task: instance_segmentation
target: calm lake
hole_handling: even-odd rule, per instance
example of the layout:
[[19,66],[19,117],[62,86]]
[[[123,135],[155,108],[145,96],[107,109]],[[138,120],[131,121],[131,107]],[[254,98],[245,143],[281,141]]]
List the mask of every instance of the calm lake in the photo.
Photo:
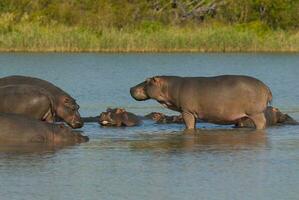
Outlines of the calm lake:
[[[130,128],[103,128],[95,123],[86,124],[82,129],[90,138],[90,142],[76,146],[41,148],[0,148],[0,200],[17,200],[21,199],[40,200],[54,200],[58,199],[71,200],[81,199],[88,200],[102,199],[113,200],[127,199],[132,200],[154,200],[177,199],[196,200],[267,199],[271,200],[292,199],[299,200],[299,126],[272,127],[262,131],[234,129],[230,127],[210,124],[196,124],[199,129],[193,136],[182,133],[184,126],[179,124],[158,125],[146,120],[141,126]],[[130,87],[154,75],[209,76],[224,74],[240,74],[254,76],[266,83],[271,89],[274,97],[272,105],[289,114],[299,121],[299,54],[186,54],[182,53],[166,54],[102,54],[80,53],[76,54],[66,53],[0,53],[0,77],[16,74],[34,76],[47,80],[61,87],[75,98],[80,106],[81,116],[94,116],[110,107],[123,107],[132,112],[142,115],[155,111],[171,114],[176,114],[164,108],[154,101],[136,102],[129,94]]]

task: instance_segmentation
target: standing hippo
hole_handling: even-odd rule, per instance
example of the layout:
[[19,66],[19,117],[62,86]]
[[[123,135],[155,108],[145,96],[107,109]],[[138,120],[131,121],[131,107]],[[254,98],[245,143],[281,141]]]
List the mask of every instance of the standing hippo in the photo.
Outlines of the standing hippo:
[[107,112],[102,112],[99,117],[99,123],[103,126],[118,126],[116,127],[125,126],[133,126],[140,125],[141,123],[141,119],[140,121],[139,117],[132,113],[126,111],[125,109],[121,108],[117,108],[113,109],[109,108],[105,111]]
[[[284,124],[295,125],[299,125],[299,123],[287,114],[283,114],[279,109],[271,106],[268,106],[264,112],[264,113],[266,120],[266,126],[280,125]],[[243,118],[245,119],[241,119],[236,125],[236,127],[243,127],[250,128],[254,127],[254,124],[251,119],[247,118]]]
[[[0,87],[2,86],[13,85],[24,84],[31,85],[42,88],[50,93],[53,97],[54,104],[56,109],[56,114],[68,124],[73,128],[81,128],[84,124],[82,119],[81,118],[78,109],[79,111],[79,106],[76,102],[71,96],[61,89],[49,82],[44,80],[32,77],[22,76],[7,76],[9,77],[0,78]],[[21,100],[19,101],[25,104],[27,103]]]
[[196,118],[208,122],[219,124],[235,124],[240,118],[248,117],[254,122],[256,129],[261,129],[265,128],[266,120],[263,112],[266,108],[268,104],[272,99],[272,94],[269,88],[262,82],[252,77],[237,75],[221,75],[223,76],[209,77],[189,77],[167,76],[157,76],[147,79],[143,82],[135,86],[130,89],[131,96],[136,100],[141,101],[152,99],[156,100],[163,105],[170,109],[181,112],[187,129],[195,129]]
[[50,122],[54,122],[56,109],[52,95],[45,90],[41,88],[29,85],[21,84],[17,85],[12,85],[4,86],[0,87],[0,112],[7,113],[11,113],[20,114],[40,120]]
[[34,119],[26,117],[22,115],[7,113],[0,113],[0,143],[7,144],[17,144],[40,143],[54,144],[73,143],[79,143],[86,142],[89,140],[87,136],[84,136],[79,133],[72,131],[72,129],[62,124],[55,124],[44,122]]

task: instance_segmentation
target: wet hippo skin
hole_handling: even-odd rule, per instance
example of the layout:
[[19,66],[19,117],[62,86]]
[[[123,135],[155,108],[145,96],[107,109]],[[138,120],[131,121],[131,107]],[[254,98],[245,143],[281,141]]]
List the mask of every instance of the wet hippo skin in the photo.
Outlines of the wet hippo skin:
[[61,144],[68,143],[72,144],[86,142],[90,139],[86,136],[82,135],[76,131],[74,131],[69,127],[62,124],[57,124],[49,123],[27,117],[22,115],[5,113],[0,113],[0,143],[7,144],[27,144],[34,143]]
[[113,109],[109,108],[105,111],[107,112],[102,112],[99,117],[99,123],[103,126],[114,126],[118,127],[123,126],[136,126],[141,124],[141,121],[138,116],[130,112],[127,112],[125,109],[121,108],[115,108]]
[[56,109],[52,95],[45,90],[41,88],[29,85],[20,84],[18,85],[12,85],[4,86],[0,87],[0,112],[7,113],[11,113],[20,114],[36,119],[49,122],[54,122],[56,113]]
[[151,113],[150,113],[144,116],[144,118],[153,120],[157,123],[164,124],[177,123],[179,124],[184,123],[182,116],[182,115],[175,116],[177,115],[169,116],[159,112],[153,112]]
[[50,94],[52,95],[57,116],[58,117],[63,120],[69,125],[73,128],[81,128],[84,124],[79,113],[79,106],[76,102],[74,98],[58,87],[47,81],[38,78],[25,76],[10,76],[6,77],[0,78],[0,87],[11,85],[15,85],[24,84],[39,87],[45,90]]

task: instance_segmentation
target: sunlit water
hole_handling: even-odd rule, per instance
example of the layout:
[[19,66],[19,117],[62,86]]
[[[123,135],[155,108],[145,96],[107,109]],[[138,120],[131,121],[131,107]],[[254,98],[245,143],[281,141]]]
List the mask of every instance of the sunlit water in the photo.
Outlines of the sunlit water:
[[[100,199],[114,200],[124,199],[137,200],[144,199],[148,200],[181,199],[193,200],[204,199],[243,199],[299,199],[299,126],[274,127],[263,131],[233,129],[229,126],[223,126],[207,124],[198,124],[199,130],[193,134],[183,134],[184,125],[158,125],[146,120],[141,126],[130,128],[102,128],[96,123],[86,124],[82,130],[90,137],[90,142],[81,145],[62,147],[47,147],[42,146],[18,148],[0,147],[0,200],[38,199],[64,199],[68,200],[81,199],[87,200]],[[123,107],[132,112],[143,115],[153,111],[173,113],[163,108],[155,101],[137,102],[130,97],[128,88],[154,75],[209,76],[224,74],[243,74],[257,77],[270,86],[274,97],[273,104],[299,121],[299,54],[25,54],[19,53],[7,54],[1,53],[0,58],[0,76],[18,74],[36,76],[50,81],[67,91],[75,98],[81,107],[80,111],[83,116],[95,116],[108,107]]]

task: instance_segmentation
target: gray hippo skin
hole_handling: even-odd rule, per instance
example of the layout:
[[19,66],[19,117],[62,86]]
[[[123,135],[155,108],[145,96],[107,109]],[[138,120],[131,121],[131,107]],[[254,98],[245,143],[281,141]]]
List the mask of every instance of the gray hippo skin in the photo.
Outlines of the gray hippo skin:
[[57,115],[73,128],[80,128],[82,127],[84,123],[80,116],[79,111],[79,106],[73,98],[63,90],[49,82],[44,80],[32,77],[22,76],[7,76],[9,77],[0,78],[0,87],[3,86],[11,85],[24,84],[31,85],[42,88],[50,93],[53,97],[54,103],[56,110]]
[[26,117],[22,115],[7,113],[0,113],[0,143],[7,144],[20,144],[39,143],[56,144],[73,143],[71,144],[86,142],[89,140],[87,136],[84,136],[78,133],[75,133],[71,128],[66,126],[62,124],[55,124],[44,122],[34,119]]
[[136,126],[141,124],[141,121],[138,116],[130,112],[127,112],[125,109],[121,108],[115,108],[113,109],[109,108],[105,111],[107,112],[102,112],[99,117],[99,123],[103,126],[114,126],[118,127],[123,126]]
[[20,84],[18,85],[12,85],[4,86],[0,87],[0,112],[7,113],[11,113],[20,114],[36,119],[49,122],[54,122],[55,116],[55,110],[54,101],[52,95],[45,90],[41,88],[29,85]]
[[272,94],[269,88],[262,82],[252,77],[236,75],[221,75],[223,76],[209,77],[188,77],[166,76],[157,76],[147,79],[143,82],[135,86],[130,89],[131,96],[136,100],[141,101],[152,99],[156,100],[163,105],[170,109],[181,112],[187,129],[195,129],[196,119],[217,124],[236,124],[241,118],[248,117],[254,122],[256,129],[264,129],[266,125],[266,120],[263,112],[266,108],[268,104],[272,99]]
[[[283,114],[279,109],[271,106],[268,106],[264,113],[266,120],[266,125],[267,127],[277,125],[299,125],[299,123],[287,114]],[[245,119],[241,119],[236,125],[236,127],[240,128],[244,127],[248,128],[252,128],[255,127],[255,126],[251,119],[247,118],[243,118]]]

